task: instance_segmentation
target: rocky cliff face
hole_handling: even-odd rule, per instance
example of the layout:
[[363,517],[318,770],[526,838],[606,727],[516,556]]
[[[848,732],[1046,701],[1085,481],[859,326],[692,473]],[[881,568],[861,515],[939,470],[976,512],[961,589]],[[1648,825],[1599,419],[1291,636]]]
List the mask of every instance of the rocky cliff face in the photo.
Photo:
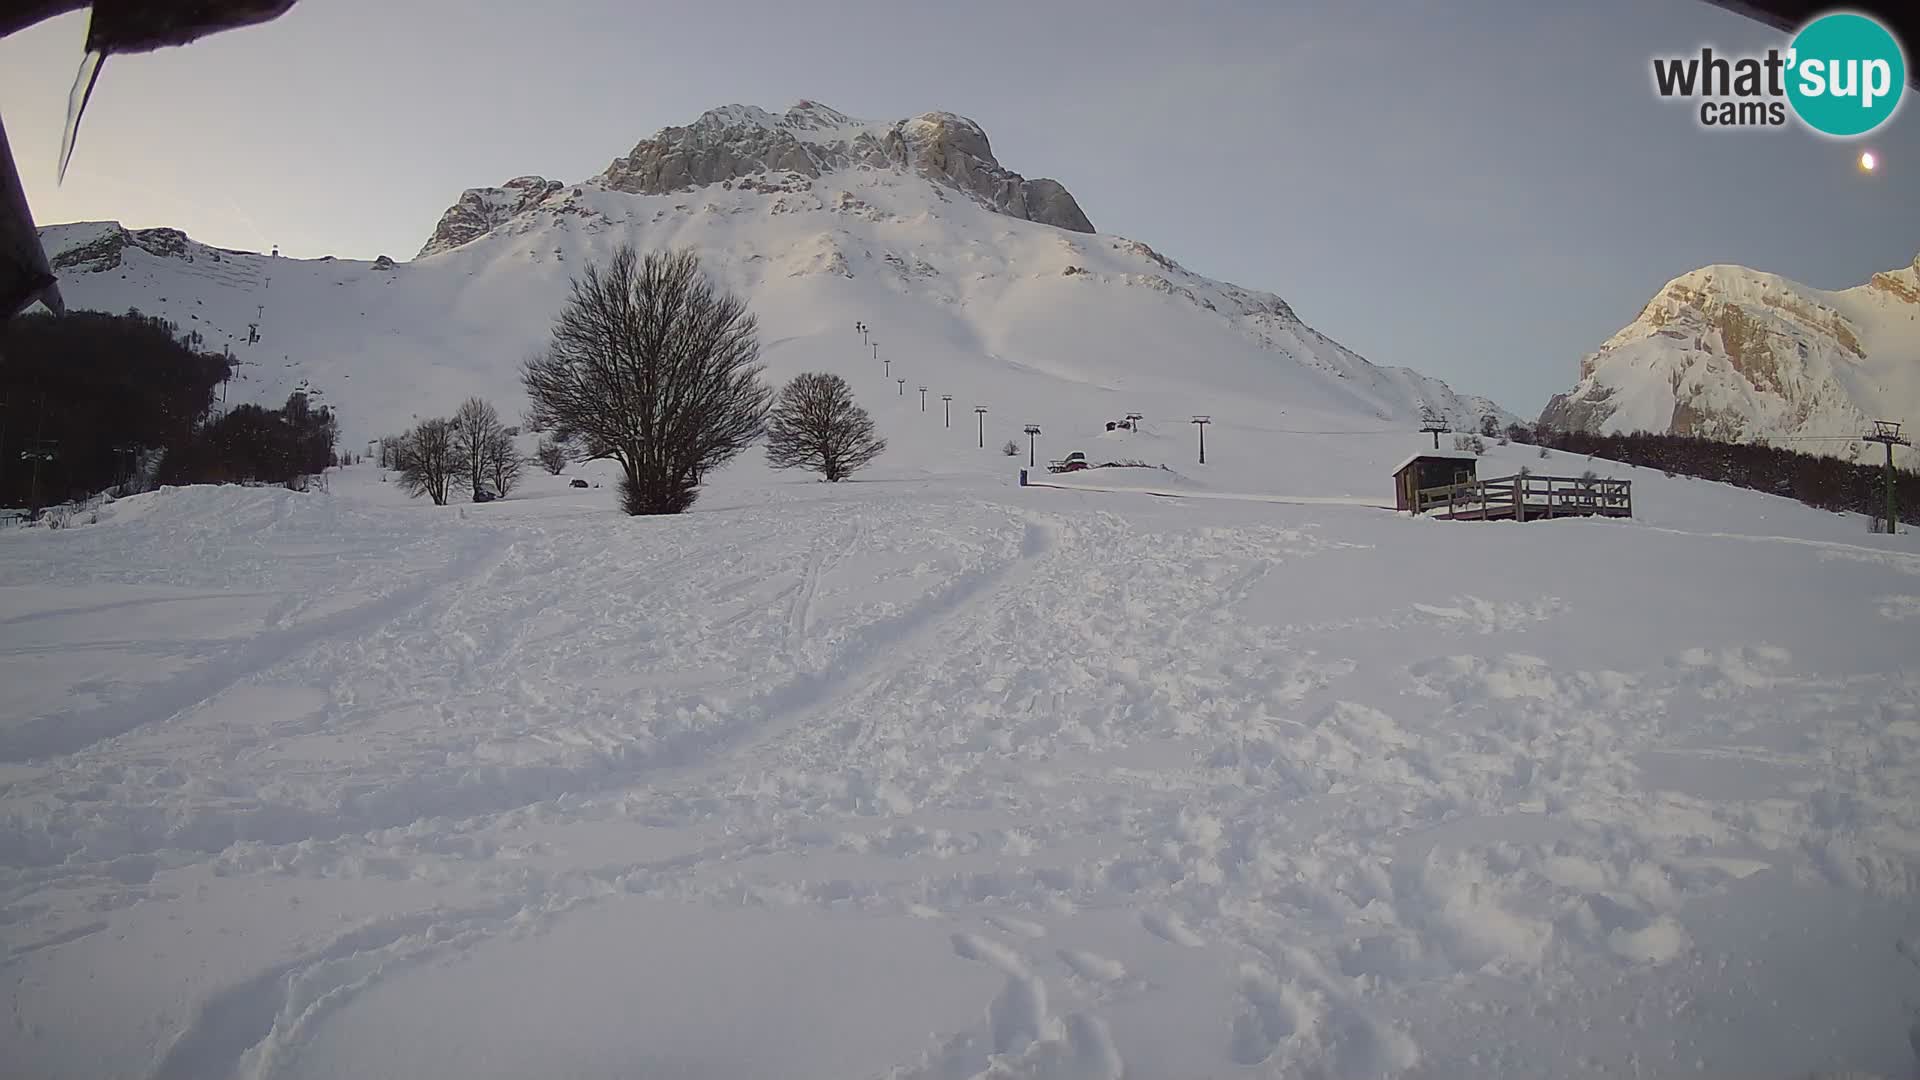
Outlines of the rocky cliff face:
[[190,241],[182,231],[170,228],[127,229],[116,223],[93,223],[74,227],[82,233],[71,246],[50,252],[50,264],[56,274],[105,272],[121,266],[126,248],[134,247],[163,258],[178,258],[190,262],[201,256],[219,262],[221,251]]
[[[807,190],[824,174],[858,168],[890,170],[920,176],[942,187],[958,191],[998,213],[1088,234],[1095,228],[1066,188],[1054,180],[1027,178],[999,165],[985,132],[977,123],[952,113],[934,112],[891,123],[865,123],[818,103],[802,101],[781,115],[754,106],[734,105],[708,111],[690,125],[665,128],[581,186],[650,196],[715,185],[787,193]],[[427,256],[461,246],[549,199],[567,185],[528,175],[497,187],[470,189],[443,216],[419,256]]]
[[1633,322],[1581,361],[1578,385],[1551,400],[1540,421],[1557,429],[1602,432],[1651,431],[1737,441],[1772,438],[1806,451],[1850,456],[1859,450],[1842,437],[1858,434],[1870,418],[1920,420],[1920,259],[1907,267],[1873,275],[1867,284],[1839,291],[1816,290],[1774,275],[1738,266],[1709,266],[1670,281]]
[[429,239],[416,257],[423,257],[458,247],[488,232],[562,189],[565,184],[530,175],[515,178],[498,187],[468,189],[441,217]]
[[999,165],[986,134],[977,123],[952,113],[934,112],[888,124],[864,123],[820,104],[802,101],[782,116],[739,104],[709,111],[689,126],[667,128],[615,161],[594,181],[610,189],[641,194],[659,194],[773,174],[815,179],[828,172],[855,167],[909,170],[967,194],[1000,213],[1088,234],[1095,230],[1072,196],[1057,181],[1026,178]]

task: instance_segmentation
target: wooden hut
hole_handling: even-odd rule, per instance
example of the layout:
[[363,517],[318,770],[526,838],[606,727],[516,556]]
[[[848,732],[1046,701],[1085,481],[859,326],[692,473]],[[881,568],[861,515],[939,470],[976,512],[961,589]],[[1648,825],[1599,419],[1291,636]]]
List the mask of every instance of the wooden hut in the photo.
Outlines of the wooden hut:
[[1418,492],[1428,489],[1471,483],[1477,479],[1477,455],[1464,451],[1432,450],[1416,452],[1393,470],[1396,490],[1396,509],[1419,513]]

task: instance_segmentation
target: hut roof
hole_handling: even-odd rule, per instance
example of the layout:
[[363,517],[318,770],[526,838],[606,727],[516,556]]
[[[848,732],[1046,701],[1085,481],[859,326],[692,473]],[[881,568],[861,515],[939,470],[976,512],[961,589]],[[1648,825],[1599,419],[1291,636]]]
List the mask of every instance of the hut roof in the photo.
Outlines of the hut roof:
[[1416,461],[1424,459],[1467,461],[1477,461],[1479,456],[1469,451],[1447,450],[1423,450],[1414,453],[1398,463],[1390,472],[1397,474]]

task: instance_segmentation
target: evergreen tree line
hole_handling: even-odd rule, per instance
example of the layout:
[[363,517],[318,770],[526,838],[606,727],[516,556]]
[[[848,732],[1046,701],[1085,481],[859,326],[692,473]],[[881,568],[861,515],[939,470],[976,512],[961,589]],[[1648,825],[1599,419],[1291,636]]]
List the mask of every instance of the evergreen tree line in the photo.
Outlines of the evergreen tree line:
[[[1686,475],[1793,498],[1820,509],[1885,516],[1885,465],[1859,463],[1763,444],[1729,443],[1682,435],[1640,433],[1612,435],[1557,431],[1542,427],[1515,426],[1506,432],[1512,441],[1660,470],[1669,475]],[[1899,518],[1904,522],[1920,524],[1920,473],[1896,468],[1895,484],[1899,499]]]
[[0,505],[33,508],[86,497],[136,478],[168,483],[251,481],[290,483],[330,465],[338,426],[330,409],[313,407],[297,393],[279,410],[242,405],[217,418],[213,413],[220,386],[233,375],[229,357],[203,350],[198,332],[182,335],[176,324],[132,310],[123,315],[84,311],[20,316],[0,327]]

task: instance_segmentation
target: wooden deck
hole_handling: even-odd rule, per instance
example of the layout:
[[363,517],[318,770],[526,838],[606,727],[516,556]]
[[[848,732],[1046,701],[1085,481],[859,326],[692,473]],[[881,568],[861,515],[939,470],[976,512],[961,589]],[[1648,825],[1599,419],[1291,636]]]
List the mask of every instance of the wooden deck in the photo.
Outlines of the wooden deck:
[[1442,520],[1473,521],[1505,520],[1528,521],[1581,516],[1632,517],[1631,481],[1550,476],[1528,474],[1477,480],[1469,483],[1424,489],[1417,493],[1414,513],[1428,513]]

